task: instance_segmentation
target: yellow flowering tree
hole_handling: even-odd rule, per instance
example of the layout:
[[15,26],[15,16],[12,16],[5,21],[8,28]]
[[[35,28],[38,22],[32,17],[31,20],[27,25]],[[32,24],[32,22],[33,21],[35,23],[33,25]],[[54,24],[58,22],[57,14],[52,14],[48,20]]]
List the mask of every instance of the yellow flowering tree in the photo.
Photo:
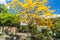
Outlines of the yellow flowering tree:
[[[41,17],[41,15],[45,15],[45,17],[53,16],[53,14],[52,13],[54,12],[54,10],[51,10],[49,9],[50,8],[50,6],[46,6],[46,4],[48,0],[42,0],[42,1],[41,0],[25,0],[23,2],[21,2],[19,0],[12,0],[12,2],[11,3],[7,4],[7,6],[11,6],[14,9],[16,6],[19,6],[15,9],[17,12],[19,9],[18,7],[21,7],[19,12],[18,12],[17,16],[19,16],[19,17],[22,16],[22,17],[24,20],[21,21],[24,21],[25,23],[33,25],[33,24],[39,25],[39,26],[45,26],[45,24],[47,24],[47,26],[52,26],[53,24],[52,24],[53,21],[52,21],[49,19],[49,20],[47,20],[47,22],[45,23],[45,18]],[[12,5],[12,6],[11,5]],[[50,21],[49,20],[50,20]]]
[[[37,36],[40,36],[42,38],[41,40],[52,40],[52,36],[53,36],[52,34],[55,34],[53,33],[53,29],[55,24],[54,24],[55,22],[54,19],[48,18],[55,15],[53,13],[55,10],[50,10],[50,6],[46,6],[46,3],[48,2],[48,0],[25,0],[22,2],[18,0],[12,0],[12,2],[7,4],[6,6],[10,6],[12,9],[14,9],[17,13],[16,16],[20,17],[20,20],[19,20],[21,22],[22,21],[24,23],[28,24],[28,26],[30,29],[29,31],[32,31],[33,34],[37,33],[39,31],[35,30],[36,29],[36,25],[38,28],[37,29],[42,29],[42,32],[37,35]],[[47,25],[47,29],[44,29],[44,28],[46,28]],[[46,39],[45,37],[47,37]],[[47,36],[44,35],[47,35]],[[41,27],[39,28],[39,27]],[[39,34],[41,34],[39,35]],[[42,28],[43,28],[43,29]],[[41,31],[41,30],[40,31]],[[43,37],[43,38],[42,37]],[[45,38],[45,39],[44,39]],[[40,40],[40,39],[39,40]]]

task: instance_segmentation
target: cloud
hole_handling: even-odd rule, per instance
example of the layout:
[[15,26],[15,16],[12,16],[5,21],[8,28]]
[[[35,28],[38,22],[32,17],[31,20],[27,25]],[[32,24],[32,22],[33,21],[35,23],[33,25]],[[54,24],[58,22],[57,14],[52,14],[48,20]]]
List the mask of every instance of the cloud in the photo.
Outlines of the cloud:
[[4,0],[0,0],[0,4],[5,4],[6,6],[6,1]]

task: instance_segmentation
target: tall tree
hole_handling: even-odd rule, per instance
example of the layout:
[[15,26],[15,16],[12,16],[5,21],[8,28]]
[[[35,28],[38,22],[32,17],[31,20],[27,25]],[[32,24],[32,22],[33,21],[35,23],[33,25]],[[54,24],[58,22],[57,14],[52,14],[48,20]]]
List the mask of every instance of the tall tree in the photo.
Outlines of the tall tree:
[[[48,0],[25,0],[22,2],[21,2],[18,0],[12,0],[12,2],[7,4],[7,6],[9,6],[14,10],[19,13],[20,13],[20,14],[17,14],[18,16],[23,18],[25,19],[21,21],[23,21],[29,25],[29,26],[35,24],[40,26],[42,26],[40,25],[45,26],[45,22],[44,24],[45,20],[45,18],[44,18],[40,15],[45,15],[46,17],[53,16],[53,14],[54,10],[50,10],[50,6],[46,6],[46,4]],[[19,12],[17,11],[20,10]],[[19,15],[21,14],[22,14],[23,15]],[[39,22],[41,23],[36,23]],[[11,7],[11,5],[12,5],[12,6]],[[20,9],[19,10],[19,8],[20,8]],[[49,20],[50,20],[50,19],[49,18]],[[48,22],[48,24],[49,24],[49,23]],[[52,23],[51,24],[52,26]],[[47,24],[47,26],[48,26],[48,25]]]

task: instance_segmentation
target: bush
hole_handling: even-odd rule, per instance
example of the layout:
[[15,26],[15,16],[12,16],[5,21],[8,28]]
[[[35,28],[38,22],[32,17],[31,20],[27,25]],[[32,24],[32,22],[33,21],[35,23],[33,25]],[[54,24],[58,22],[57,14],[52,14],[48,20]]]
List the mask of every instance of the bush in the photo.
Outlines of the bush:
[[0,16],[0,22],[2,25],[3,26],[18,26],[20,22],[20,18],[17,16],[15,15],[17,14],[12,14],[4,13],[6,14],[1,13]]

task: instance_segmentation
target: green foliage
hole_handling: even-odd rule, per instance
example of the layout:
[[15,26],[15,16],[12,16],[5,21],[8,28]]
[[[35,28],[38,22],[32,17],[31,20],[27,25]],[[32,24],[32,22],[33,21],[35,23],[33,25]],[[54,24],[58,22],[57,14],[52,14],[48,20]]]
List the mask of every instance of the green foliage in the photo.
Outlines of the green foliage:
[[5,5],[1,4],[0,5],[0,13],[7,13],[8,11],[8,9]]
[[31,27],[29,27],[29,29],[31,34],[34,35],[37,33],[37,26],[35,25]]
[[60,40],[60,35],[59,37],[60,33],[60,18],[56,18],[57,22],[56,20],[54,32],[56,34],[56,38],[59,38]]
[[1,13],[0,16],[0,23],[4,26],[17,26],[20,22],[20,17],[16,16],[16,14],[12,14],[4,13],[6,14]]
[[28,26],[27,26],[23,25],[25,26],[20,26],[19,30],[20,28],[20,32],[28,32],[29,30]]
[[60,28],[60,18],[57,18],[57,20],[55,24],[55,27]]

